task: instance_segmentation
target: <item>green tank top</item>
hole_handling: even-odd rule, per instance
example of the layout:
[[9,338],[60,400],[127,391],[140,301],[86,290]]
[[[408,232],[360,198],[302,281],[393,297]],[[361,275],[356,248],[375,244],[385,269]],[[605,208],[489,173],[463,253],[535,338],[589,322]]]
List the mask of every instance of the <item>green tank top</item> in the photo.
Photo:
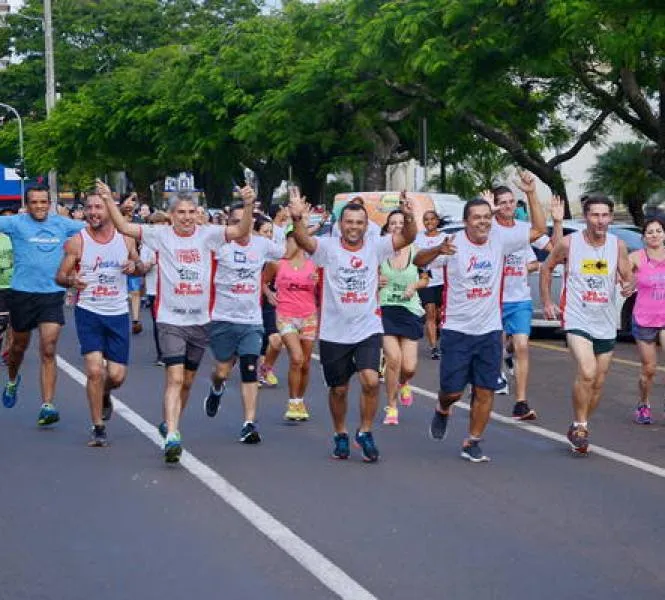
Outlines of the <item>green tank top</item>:
[[12,275],[13,275],[13,253],[11,241],[9,237],[3,234],[0,234],[0,289],[6,289],[10,287]]
[[408,299],[403,295],[408,285],[417,283],[419,279],[418,268],[412,263],[413,255],[412,247],[409,250],[409,261],[406,267],[402,269],[394,268],[390,263],[388,259],[381,264],[381,274],[388,279],[388,283],[380,289],[379,298],[379,302],[381,306],[400,306],[405,308],[417,316],[422,316],[424,313],[418,293],[415,293]]

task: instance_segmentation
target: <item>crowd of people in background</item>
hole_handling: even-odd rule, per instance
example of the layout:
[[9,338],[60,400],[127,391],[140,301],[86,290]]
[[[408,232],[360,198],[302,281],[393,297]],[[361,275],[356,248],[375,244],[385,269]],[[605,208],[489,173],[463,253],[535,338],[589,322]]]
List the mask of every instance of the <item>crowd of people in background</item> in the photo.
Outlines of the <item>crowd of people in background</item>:
[[[446,437],[452,406],[468,393],[471,403],[468,433],[461,442],[460,456],[473,463],[490,460],[480,447],[496,394],[507,389],[508,375],[515,375],[514,419],[527,422],[538,417],[527,399],[532,306],[527,274],[541,269],[541,296],[546,317],[560,320],[577,370],[572,392],[574,414],[567,434],[574,454],[588,453],[591,416],[598,407],[616,339],[615,291],[630,296],[637,290],[632,329],[642,364],[634,421],[647,425],[653,420],[649,398],[657,364],[656,344],[665,342],[665,228],[658,219],[648,219],[644,229],[645,248],[629,255],[623,243],[608,231],[615,205],[603,195],[589,195],[583,207],[586,229],[563,236],[563,202],[554,196],[549,203],[551,227],[536,194],[535,179],[523,172],[516,183],[527,199],[520,205],[509,187],[499,186],[466,203],[461,228],[452,235],[443,231],[440,217],[430,209],[417,224],[412,200],[405,191],[381,228],[370,220],[361,197],[351,198],[331,226],[326,215],[312,222],[312,208],[294,187],[289,190],[289,202],[263,210],[250,186],[237,190],[237,201],[221,210],[207,211],[188,193],[173,194],[164,212],[139,201],[136,193],[118,197],[101,180],[78,204],[50,215],[48,189],[39,185],[26,191],[26,208],[19,216],[4,211],[0,219],[0,330],[8,376],[1,399],[7,409],[16,405],[21,378],[20,369],[34,329],[38,331],[41,391],[38,426],[57,424],[61,415],[55,405],[57,342],[65,321],[64,296],[72,307],[85,368],[91,423],[90,446],[107,446],[106,424],[113,414],[112,392],[126,380],[131,334],[142,334],[141,306],[149,307],[156,365],[165,368],[162,420],[158,424],[167,463],[179,462],[183,446],[180,424],[202,356],[210,348],[215,364],[203,409],[209,418],[216,417],[233,370],[239,369],[243,418],[238,439],[244,444],[258,444],[263,438],[258,426],[259,388],[279,386],[275,365],[284,350],[289,363],[284,419],[296,423],[309,420],[307,397],[312,355],[317,339],[333,429],[333,458],[348,459],[354,441],[366,462],[376,462],[380,455],[373,432],[383,380],[386,386],[382,425],[399,426],[400,409],[414,403],[411,381],[417,373],[419,340],[425,339],[430,359],[439,363],[439,397],[428,431],[436,442]],[[357,373],[360,383],[360,421],[351,435],[347,423],[350,379]],[[558,264],[565,264],[565,289],[560,308],[551,299],[551,276]],[[543,266],[535,258],[533,247],[550,253]]]

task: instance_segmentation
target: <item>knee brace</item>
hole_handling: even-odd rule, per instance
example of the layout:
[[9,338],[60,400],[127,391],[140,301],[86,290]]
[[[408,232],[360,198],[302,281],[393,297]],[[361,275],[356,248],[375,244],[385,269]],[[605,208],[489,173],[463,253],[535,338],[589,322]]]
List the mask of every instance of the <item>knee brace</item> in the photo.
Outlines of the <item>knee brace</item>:
[[244,383],[252,383],[258,381],[257,365],[258,359],[258,355],[246,355],[240,357],[240,367],[241,381]]

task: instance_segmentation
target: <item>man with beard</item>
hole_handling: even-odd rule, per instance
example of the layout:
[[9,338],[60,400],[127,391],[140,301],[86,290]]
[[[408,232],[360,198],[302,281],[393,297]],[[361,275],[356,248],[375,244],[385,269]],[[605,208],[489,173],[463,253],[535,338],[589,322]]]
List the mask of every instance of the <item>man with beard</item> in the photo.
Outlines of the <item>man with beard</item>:
[[86,388],[92,423],[91,438],[88,445],[92,447],[103,447],[107,445],[107,434],[104,422],[110,418],[113,408],[110,396],[111,390],[119,387],[125,380],[129,355],[129,318],[127,300],[127,274],[143,275],[144,270],[138,258],[135,241],[118,233],[111,220],[104,200],[96,192],[87,196],[85,207],[87,227],[65,243],[65,253],[56,276],[56,281],[60,286],[76,288],[75,319],[77,332],[85,365],[87,380]]

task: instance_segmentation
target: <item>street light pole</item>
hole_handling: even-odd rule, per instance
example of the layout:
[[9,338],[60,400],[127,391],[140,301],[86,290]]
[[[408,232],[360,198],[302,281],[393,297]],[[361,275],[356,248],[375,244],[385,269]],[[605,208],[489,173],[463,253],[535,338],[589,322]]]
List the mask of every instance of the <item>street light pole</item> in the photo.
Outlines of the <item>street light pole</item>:
[[[52,9],[51,0],[44,0],[44,28],[45,50],[46,102],[46,107],[47,117],[51,114],[56,102],[55,77],[53,43],[52,14]],[[55,213],[56,210],[58,197],[57,188],[57,170],[51,169],[48,175],[48,180],[50,192],[51,208]]]
[[23,133],[22,120],[20,115],[16,109],[10,105],[0,102],[0,106],[13,113],[17,117],[19,136],[19,153],[21,168],[20,179],[20,183],[21,205],[24,206],[25,200],[25,196],[24,192],[25,184],[24,180],[25,174],[24,148]]

